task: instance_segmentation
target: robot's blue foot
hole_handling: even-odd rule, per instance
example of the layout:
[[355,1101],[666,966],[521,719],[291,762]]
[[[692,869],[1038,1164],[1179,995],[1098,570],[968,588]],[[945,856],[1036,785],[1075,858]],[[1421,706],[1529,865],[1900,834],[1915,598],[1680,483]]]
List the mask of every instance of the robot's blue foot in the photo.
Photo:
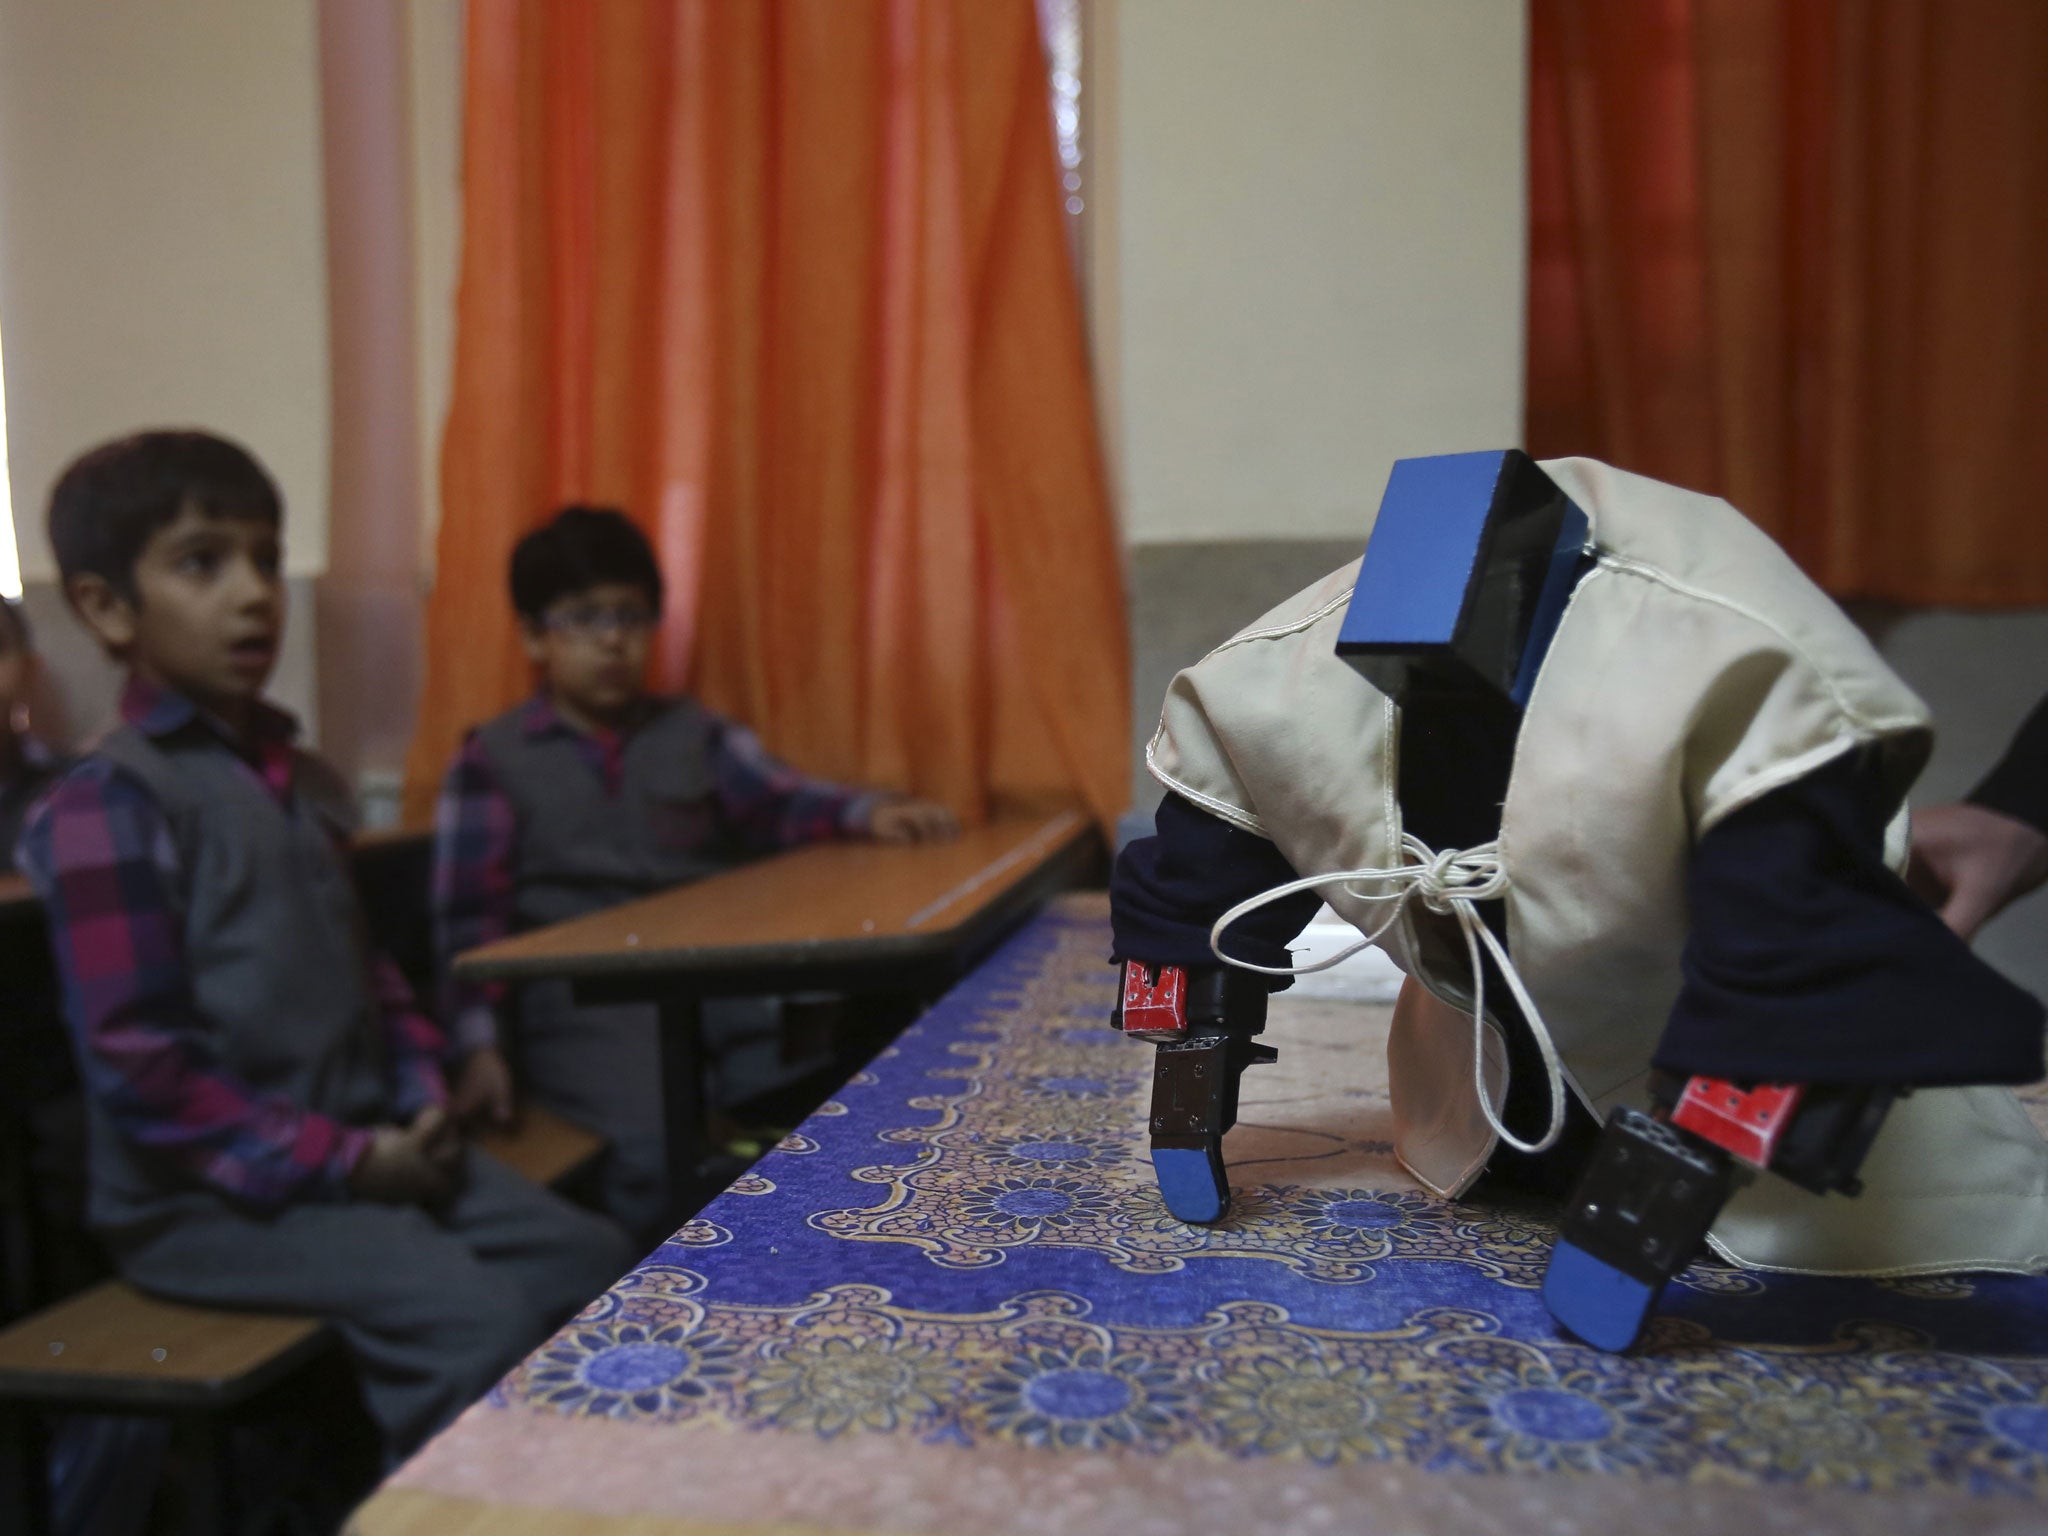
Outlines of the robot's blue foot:
[[1692,1260],[1713,1219],[1732,1191],[1733,1170],[1724,1151],[1632,1107],[1615,1108],[1566,1207],[1542,1289],[1544,1304],[1566,1329],[1595,1348],[1621,1352],[1635,1344],[1669,1279]]
[[1208,1225],[1220,1221],[1227,1212],[1231,1197],[1218,1138],[1203,1146],[1153,1146],[1151,1154],[1162,1198],[1169,1211],[1179,1220],[1193,1224]]
[[1664,1286],[1648,1283],[1594,1257],[1565,1239],[1557,1240],[1542,1286],[1542,1301],[1555,1319],[1575,1336],[1600,1350],[1623,1352],[1635,1344]]

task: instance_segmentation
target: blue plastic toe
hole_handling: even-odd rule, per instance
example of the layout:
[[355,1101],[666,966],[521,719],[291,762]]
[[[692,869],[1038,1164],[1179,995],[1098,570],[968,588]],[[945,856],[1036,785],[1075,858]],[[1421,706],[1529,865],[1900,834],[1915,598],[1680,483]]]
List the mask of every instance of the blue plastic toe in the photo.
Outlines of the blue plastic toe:
[[1229,1203],[1228,1185],[1214,1159],[1205,1150],[1184,1148],[1153,1148],[1151,1154],[1161,1195],[1170,1212],[1178,1219],[1193,1224],[1211,1224],[1221,1219]]
[[1597,1259],[1562,1238],[1555,1245],[1543,1282],[1542,1299],[1553,1316],[1577,1337],[1602,1350],[1621,1353],[1634,1344],[1662,1288],[1644,1283]]

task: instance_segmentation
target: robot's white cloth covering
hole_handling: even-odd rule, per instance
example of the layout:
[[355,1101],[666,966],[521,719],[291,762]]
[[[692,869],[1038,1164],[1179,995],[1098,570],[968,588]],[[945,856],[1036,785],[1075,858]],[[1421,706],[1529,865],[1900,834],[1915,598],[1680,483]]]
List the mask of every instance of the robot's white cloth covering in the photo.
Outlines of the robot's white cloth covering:
[[[1589,516],[1600,561],[1583,579],[1549,649],[1525,716],[1501,825],[1510,944],[1518,970],[1558,1040],[1573,1088],[1596,1112],[1640,1099],[1649,1059],[1678,990],[1687,919],[1683,876],[1694,839],[1735,810],[1852,750],[1870,749],[1901,808],[1891,842],[1904,852],[1904,795],[1932,746],[1929,714],[1834,603],[1810,584],[1776,545],[1727,504],[1580,458],[1542,464]],[[1283,604],[1174,680],[1147,761],[1160,783],[1219,817],[1270,839],[1302,875],[1398,860],[1402,822],[1394,793],[1398,716],[1391,703],[1334,654],[1334,639],[1357,572],[1354,562]],[[2004,1089],[1924,1090],[1895,1109],[1866,1167],[1864,1196],[1820,1198],[1766,1178],[1732,1204],[1715,1232],[1723,1252],[1754,1266],[1841,1272],[2048,1268],[2048,1148]],[[1419,999],[1390,1081],[1406,1165],[1446,1192],[1464,1187],[1493,1145],[1471,1091],[1471,1023],[1432,1028]],[[1413,910],[1384,940],[1392,957],[1443,1005],[1446,1026],[1466,1000],[1463,947]],[[1328,889],[1330,907],[1365,931],[1376,925],[1371,893]]]

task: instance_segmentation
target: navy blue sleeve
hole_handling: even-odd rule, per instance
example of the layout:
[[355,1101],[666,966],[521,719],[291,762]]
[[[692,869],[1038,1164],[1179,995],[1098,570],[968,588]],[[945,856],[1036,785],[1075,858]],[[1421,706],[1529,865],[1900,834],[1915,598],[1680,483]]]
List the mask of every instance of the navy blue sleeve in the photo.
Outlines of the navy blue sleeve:
[[1739,1080],[1919,1086],[2033,1082],[2043,1075],[2043,1005],[1983,962],[1883,863],[1883,834],[1890,810],[1873,766],[1854,756],[1839,760],[1729,816],[1698,840],[1687,877],[1692,923],[1682,962],[1683,984],[1653,1063],[1664,1070]]
[[1971,803],[2008,815],[2048,834],[2048,698],[2044,698],[2025,720],[2004,755],[1968,798]]
[[[1215,920],[1240,901],[1299,877],[1271,841],[1240,829],[1169,793],[1156,814],[1156,836],[1132,841],[1118,857],[1110,880],[1114,959],[1187,966],[1217,965],[1208,934]],[[1322,902],[1317,892],[1307,891],[1277,901],[1235,922],[1225,939],[1226,952],[1259,965],[1282,966],[1291,963],[1287,944],[1309,923]],[[1276,991],[1290,984],[1285,978],[1271,978]]]

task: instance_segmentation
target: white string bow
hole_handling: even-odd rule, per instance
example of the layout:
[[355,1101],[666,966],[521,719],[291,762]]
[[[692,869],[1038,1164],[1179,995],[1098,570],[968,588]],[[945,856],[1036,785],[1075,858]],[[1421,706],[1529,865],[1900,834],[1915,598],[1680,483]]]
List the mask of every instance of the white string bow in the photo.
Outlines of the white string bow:
[[[1549,1031],[1505,949],[1477,913],[1476,902],[1502,898],[1511,883],[1496,839],[1464,850],[1435,851],[1417,837],[1403,833],[1400,846],[1410,861],[1398,866],[1337,871],[1296,879],[1238,903],[1216,921],[1210,932],[1210,950],[1224,963],[1260,974],[1294,976],[1320,972],[1375,944],[1401,917],[1409,901],[1419,899],[1428,910],[1456,918],[1464,937],[1473,977],[1473,1073],[1475,1090],[1484,1118],[1503,1142],[1520,1152],[1537,1154],[1555,1144],[1563,1128],[1566,1107],[1560,1058]],[[1356,882],[1377,883],[1391,888],[1380,892],[1348,891],[1360,900],[1392,902],[1389,915],[1358,942],[1317,963],[1299,967],[1268,967],[1229,956],[1220,948],[1223,935],[1232,924],[1254,910],[1299,891]],[[1550,1100],[1550,1120],[1544,1135],[1532,1144],[1515,1137],[1495,1114],[1484,1082],[1484,974],[1481,945],[1491,954],[1531,1030],[1544,1063]]]

